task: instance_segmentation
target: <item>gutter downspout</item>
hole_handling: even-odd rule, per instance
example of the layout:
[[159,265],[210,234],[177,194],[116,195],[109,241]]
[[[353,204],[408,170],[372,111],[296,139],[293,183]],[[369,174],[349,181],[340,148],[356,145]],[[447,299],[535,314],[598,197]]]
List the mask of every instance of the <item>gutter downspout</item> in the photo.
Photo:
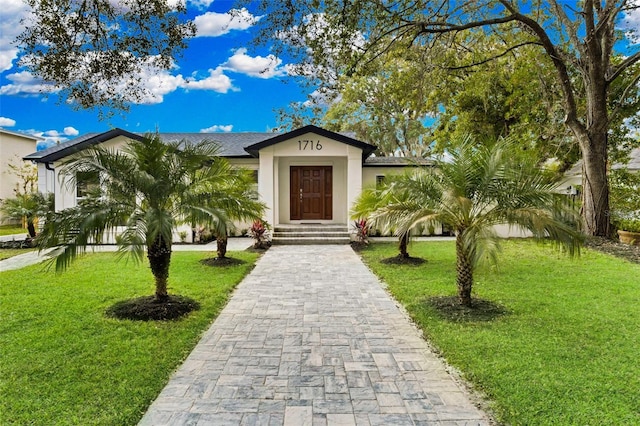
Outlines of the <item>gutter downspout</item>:
[[[55,168],[51,167],[52,163],[50,162],[45,162],[44,164],[46,170],[54,172],[53,173],[53,183],[52,187],[53,189],[52,193],[54,194],[54,201],[55,199],[55,194],[56,190],[55,185]],[[55,209],[55,200],[54,202],[54,211]]]

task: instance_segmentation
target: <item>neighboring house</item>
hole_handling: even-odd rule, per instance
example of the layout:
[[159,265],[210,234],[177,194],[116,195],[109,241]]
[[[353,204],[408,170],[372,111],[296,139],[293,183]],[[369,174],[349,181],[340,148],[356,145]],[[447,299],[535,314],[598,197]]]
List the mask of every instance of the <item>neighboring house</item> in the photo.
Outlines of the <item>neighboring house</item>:
[[[582,187],[582,160],[580,160],[566,172],[559,188],[565,193],[571,195],[577,194],[577,190]],[[640,148],[635,148],[630,153],[630,158],[627,164],[616,163],[611,166],[612,169],[619,169],[626,167],[631,172],[640,172]]]
[[[386,175],[400,172],[402,168],[416,164],[403,158],[372,156],[377,147],[344,134],[332,132],[315,126],[308,126],[286,133],[159,133],[164,141],[197,141],[207,139],[216,141],[220,146],[220,155],[229,159],[232,164],[255,171],[258,191],[267,208],[264,219],[271,225],[314,224],[336,224],[345,225],[350,223],[349,211],[363,187],[377,185]],[[117,149],[131,139],[139,139],[143,136],[120,129],[114,129],[103,133],[86,135],[26,156],[24,160],[32,160],[38,163],[39,190],[43,192],[54,192],[56,210],[73,207],[83,195],[83,186],[71,187],[58,174],[58,166],[61,160],[78,151],[97,144]],[[432,165],[430,160],[421,160],[422,165]]]
[[36,150],[37,143],[41,138],[16,132],[0,129],[0,201],[9,198],[13,198],[17,195],[15,191],[23,184],[21,180],[10,167],[11,165],[22,167],[24,163],[23,158]]

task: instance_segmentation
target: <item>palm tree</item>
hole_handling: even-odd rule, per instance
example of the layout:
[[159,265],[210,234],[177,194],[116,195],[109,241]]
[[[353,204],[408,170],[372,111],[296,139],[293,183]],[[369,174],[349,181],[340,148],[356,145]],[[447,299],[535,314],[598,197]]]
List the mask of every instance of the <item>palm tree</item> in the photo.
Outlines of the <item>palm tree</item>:
[[402,191],[395,185],[390,184],[390,181],[387,181],[378,188],[365,188],[362,192],[352,210],[352,216],[361,220],[365,219],[369,227],[378,229],[385,233],[397,234],[399,238],[398,243],[399,257],[405,259],[409,258],[408,246],[412,233],[413,229],[397,226],[400,222],[397,217],[393,217],[390,215],[378,215],[372,216],[372,212],[378,212],[392,207],[390,206],[406,205],[410,200],[411,194],[406,191]]
[[408,173],[389,180],[382,189],[365,191],[357,201],[353,213],[353,217],[366,217],[374,226],[384,229],[395,227],[400,235],[420,225],[446,224],[456,235],[456,279],[458,298],[461,305],[470,307],[474,271],[480,260],[486,257],[495,263],[499,246],[499,240],[494,229],[495,225],[506,224],[513,225],[529,231],[538,239],[550,239],[566,249],[571,256],[578,253],[582,236],[577,229],[578,215],[556,199],[556,184],[550,181],[532,158],[524,155],[509,140],[501,140],[489,146],[478,146],[468,138],[460,144],[459,148],[451,152],[451,158],[446,161],[438,161],[436,169],[417,168]]
[[165,143],[156,135],[147,135],[140,141],[132,140],[120,151],[96,147],[81,151],[63,164],[60,170],[72,184],[77,184],[77,176],[92,174],[99,178],[99,195],[85,198],[75,207],[55,213],[47,222],[39,239],[41,248],[56,246],[56,270],[64,270],[89,243],[99,243],[105,233],[123,229],[116,239],[121,254],[129,254],[136,260],[142,260],[145,250],[154,279],[156,301],[166,301],[173,232],[180,223],[194,223],[208,225],[219,235],[227,232],[233,220],[254,220],[260,218],[264,208],[251,189],[251,176],[246,172],[232,167],[224,158],[218,157],[216,144],[208,141],[190,144],[183,142]]
[[38,220],[45,217],[49,211],[53,210],[53,193],[46,196],[39,192],[26,192],[28,193],[19,194],[14,198],[4,200],[0,209],[5,216],[5,220],[10,220],[19,221],[26,225],[29,237],[32,239],[36,237],[36,224]]

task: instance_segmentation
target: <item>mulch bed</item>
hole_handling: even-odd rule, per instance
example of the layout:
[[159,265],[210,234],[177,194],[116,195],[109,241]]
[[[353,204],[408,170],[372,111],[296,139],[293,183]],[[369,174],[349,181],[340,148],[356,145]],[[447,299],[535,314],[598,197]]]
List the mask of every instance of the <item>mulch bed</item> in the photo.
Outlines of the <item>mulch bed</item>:
[[585,242],[585,246],[591,249],[599,251],[635,263],[640,263],[640,246],[634,246],[621,243],[617,241],[600,237],[590,237]]
[[168,300],[158,301],[155,296],[146,296],[123,301],[119,302],[107,309],[106,316],[114,318],[141,321],[173,320],[185,316],[191,312],[200,308],[199,303],[192,299],[187,297],[176,295],[169,295]]
[[423,264],[427,262],[424,258],[419,258],[408,256],[410,257],[405,257],[401,255],[398,255],[393,257],[386,258],[379,261],[384,264],[401,265],[405,265],[418,266]]
[[474,322],[491,321],[499,317],[509,313],[507,309],[497,303],[487,300],[476,298],[472,298],[472,307],[466,307],[461,305],[457,296],[444,296],[440,297],[433,297],[425,300],[425,303],[434,308],[442,318],[455,322]]
[[245,251],[253,253],[257,253],[262,254],[266,252],[269,248],[271,246],[261,247],[257,247],[251,246],[247,248],[246,247]]
[[222,258],[215,257],[213,258],[208,258],[202,260],[199,262],[207,266],[218,267],[225,267],[239,265],[247,263],[243,260],[230,257],[226,257]]
[[36,246],[34,240],[28,238],[24,240],[16,240],[0,242],[0,249],[10,249],[29,248],[33,248]]

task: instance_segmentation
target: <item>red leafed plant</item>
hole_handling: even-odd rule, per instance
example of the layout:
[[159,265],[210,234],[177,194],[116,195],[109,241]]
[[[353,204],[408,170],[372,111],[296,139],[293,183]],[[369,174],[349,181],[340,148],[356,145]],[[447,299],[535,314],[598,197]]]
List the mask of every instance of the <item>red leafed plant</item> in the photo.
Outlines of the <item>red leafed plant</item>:
[[248,232],[255,241],[255,242],[253,247],[257,249],[265,249],[269,247],[269,241],[267,232],[268,228],[261,220],[255,220]]
[[361,244],[368,244],[369,242],[368,238],[369,230],[369,226],[366,219],[362,219],[354,221],[354,226],[356,230],[356,241]]

